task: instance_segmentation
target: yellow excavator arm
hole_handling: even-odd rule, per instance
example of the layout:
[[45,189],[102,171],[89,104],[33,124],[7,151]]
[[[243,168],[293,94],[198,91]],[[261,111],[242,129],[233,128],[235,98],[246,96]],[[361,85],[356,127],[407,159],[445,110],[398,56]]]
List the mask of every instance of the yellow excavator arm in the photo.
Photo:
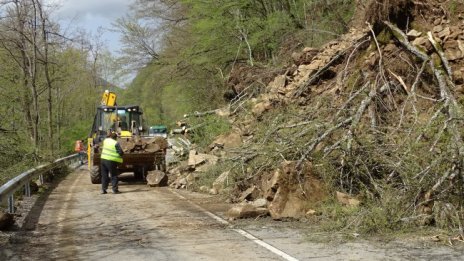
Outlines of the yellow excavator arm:
[[110,106],[115,106],[116,104],[116,99],[117,97],[115,93],[107,90],[104,91],[101,102],[101,105]]

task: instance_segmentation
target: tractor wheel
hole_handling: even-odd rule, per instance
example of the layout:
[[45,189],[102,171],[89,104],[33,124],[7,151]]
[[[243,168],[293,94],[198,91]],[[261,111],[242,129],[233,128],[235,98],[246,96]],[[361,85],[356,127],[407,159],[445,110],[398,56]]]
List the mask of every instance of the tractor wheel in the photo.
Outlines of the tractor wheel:
[[145,176],[144,169],[142,168],[135,168],[134,171],[134,178],[137,180],[143,180]]
[[93,166],[91,169],[90,173],[91,183],[94,184],[101,184],[101,177],[100,168],[96,166]]

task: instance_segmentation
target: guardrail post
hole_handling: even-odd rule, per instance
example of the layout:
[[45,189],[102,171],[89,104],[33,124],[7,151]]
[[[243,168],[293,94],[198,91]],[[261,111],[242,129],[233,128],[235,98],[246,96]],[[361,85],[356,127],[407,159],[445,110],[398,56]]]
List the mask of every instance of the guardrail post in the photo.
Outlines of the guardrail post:
[[14,195],[12,194],[11,193],[8,197],[8,211],[11,215],[12,214],[15,212],[14,209]]
[[25,195],[26,197],[30,197],[31,196],[30,181],[27,181],[25,185]]
[[42,186],[44,184],[44,180],[42,172],[40,175],[39,173],[39,181]]

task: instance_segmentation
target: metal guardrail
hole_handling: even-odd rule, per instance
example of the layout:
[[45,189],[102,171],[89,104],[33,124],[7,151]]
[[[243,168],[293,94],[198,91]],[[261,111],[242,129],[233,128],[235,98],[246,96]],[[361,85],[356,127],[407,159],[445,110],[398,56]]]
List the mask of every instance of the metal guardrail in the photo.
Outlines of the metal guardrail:
[[77,162],[79,159],[79,154],[72,154],[72,155],[58,159],[53,162],[48,164],[44,164],[29,170],[20,174],[14,178],[10,180],[0,187],[0,203],[4,203],[7,199],[8,203],[8,209],[9,213],[14,213],[14,193],[24,187],[24,192],[25,196],[29,197],[31,196],[30,183],[32,180],[38,178],[42,185],[44,181],[43,178],[43,174],[56,168],[62,164],[69,164],[75,161]]

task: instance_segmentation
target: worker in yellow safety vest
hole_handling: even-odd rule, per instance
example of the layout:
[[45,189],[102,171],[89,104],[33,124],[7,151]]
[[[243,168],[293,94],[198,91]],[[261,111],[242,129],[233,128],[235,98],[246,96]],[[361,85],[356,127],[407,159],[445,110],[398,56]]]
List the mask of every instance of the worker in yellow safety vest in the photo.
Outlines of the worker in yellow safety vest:
[[117,140],[117,134],[114,132],[110,132],[107,138],[103,142],[103,146],[101,156],[101,163],[102,185],[102,194],[106,194],[109,182],[109,174],[111,177],[112,190],[115,195],[121,192],[118,189],[118,174],[117,164],[123,162],[122,156],[123,152]]

